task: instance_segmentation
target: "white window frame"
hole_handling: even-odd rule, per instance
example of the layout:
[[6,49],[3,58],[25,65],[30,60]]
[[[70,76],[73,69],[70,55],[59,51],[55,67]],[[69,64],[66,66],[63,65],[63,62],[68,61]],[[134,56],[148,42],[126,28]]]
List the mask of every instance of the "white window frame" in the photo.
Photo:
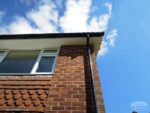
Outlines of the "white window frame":
[[0,64],[2,62],[9,52],[9,50],[0,50],[0,51],[4,51],[4,53],[1,53],[0,56]]
[[[29,74],[30,75],[35,74],[33,75],[38,74],[36,75],[41,74],[54,74],[54,70],[56,65],[57,57],[58,57],[59,49],[52,49],[54,50],[50,49],[42,49],[39,54],[34,65],[33,65],[32,69],[30,73],[0,73],[0,75],[25,75]],[[50,72],[36,72],[39,64],[42,57],[46,57],[44,56],[51,57],[51,56],[55,57],[54,63],[52,69],[52,71]],[[0,51],[4,51],[4,53],[2,54],[0,54],[0,63],[5,59],[10,51],[11,50],[0,50]],[[56,50],[56,52],[55,53],[51,52],[53,53],[44,53],[45,50],[53,50],[51,51]],[[13,51],[15,51],[14,49]]]
[[[50,49],[44,49],[42,50],[41,51],[32,69],[31,74],[53,74],[54,72],[55,67],[56,63],[56,61],[58,54],[59,50],[55,50],[58,52],[54,53],[45,53],[43,52]],[[55,57],[54,63],[52,69],[52,71],[50,72],[36,72],[39,64],[41,60],[42,57],[46,57],[44,56],[49,57]]]

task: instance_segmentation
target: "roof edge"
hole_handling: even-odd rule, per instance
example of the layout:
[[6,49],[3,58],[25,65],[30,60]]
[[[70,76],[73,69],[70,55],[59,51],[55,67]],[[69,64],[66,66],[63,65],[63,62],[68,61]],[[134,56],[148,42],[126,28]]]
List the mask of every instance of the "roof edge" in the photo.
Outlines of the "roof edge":
[[35,34],[8,34],[0,35],[0,40],[15,39],[39,39],[43,38],[41,39],[48,38],[53,38],[51,39],[60,38],[87,38],[87,35],[89,35],[89,37],[99,37],[104,36],[104,32],[77,32],[75,33],[41,33],[37,34],[39,33]]

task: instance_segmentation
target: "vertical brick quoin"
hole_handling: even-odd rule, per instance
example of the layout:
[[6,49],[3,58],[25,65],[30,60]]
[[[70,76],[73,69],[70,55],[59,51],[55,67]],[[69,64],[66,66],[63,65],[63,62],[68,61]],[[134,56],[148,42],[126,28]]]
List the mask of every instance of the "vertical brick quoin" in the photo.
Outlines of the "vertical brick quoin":
[[[84,45],[69,45],[65,46],[62,46],[59,53],[55,70],[51,80],[51,84],[47,101],[45,109],[45,113],[94,113],[93,99],[92,90],[92,84],[89,72],[89,68],[87,62],[87,57],[86,57],[88,54],[86,49],[88,48]],[[104,113],[104,110],[102,102],[101,89],[99,89],[99,94],[100,98],[97,98],[101,100],[100,108],[100,113]],[[98,76],[98,73],[94,73],[96,77]],[[96,62],[93,62],[94,65]],[[95,81],[99,81],[98,79]],[[97,70],[93,71],[96,72],[96,71]],[[101,86],[97,87],[100,88],[100,87]],[[95,65],[94,66],[95,69]]]

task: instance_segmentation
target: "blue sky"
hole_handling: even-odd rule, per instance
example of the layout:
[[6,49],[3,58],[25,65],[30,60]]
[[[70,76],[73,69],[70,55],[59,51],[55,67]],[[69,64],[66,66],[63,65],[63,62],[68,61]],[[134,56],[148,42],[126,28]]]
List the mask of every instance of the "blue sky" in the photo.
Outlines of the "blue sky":
[[[131,111],[136,110],[140,113],[146,113],[150,112],[150,90],[149,86],[150,82],[150,73],[149,69],[150,65],[150,44],[149,31],[150,21],[149,23],[150,18],[149,7],[150,1],[146,0],[141,1],[139,0],[115,0],[114,9],[112,15],[109,31],[108,35],[103,42],[102,49],[97,58],[98,67],[99,69],[104,99],[106,109],[106,113],[131,113]],[[105,31],[107,27],[111,9],[112,0],[67,0],[69,1],[61,0],[57,0],[60,2],[53,2],[50,0],[43,0],[41,3],[41,0],[1,0],[0,3],[0,34],[28,33],[56,32],[73,32],[96,31]],[[139,104],[142,108],[137,108]],[[133,109],[134,106],[136,109]]]
[[110,28],[111,29],[115,27],[118,31],[118,35],[115,42],[115,46],[114,47],[109,49],[109,53],[108,54],[98,58],[99,71],[100,71],[104,97],[105,97],[106,111],[109,113],[131,113],[131,103],[133,103],[137,101],[145,102],[148,106],[144,109],[134,109],[140,112],[138,113],[148,113],[150,110],[150,92],[149,87],[150,73],[149,69],[150,63],[149,57],[150,59],[150,43],[149,45],[150,40],[149,36],[150,14],[148,13],[150,1],[146,0],[142,1],[132,0],[126,0],[124,1],[115,1],[113,16],[111,23]]

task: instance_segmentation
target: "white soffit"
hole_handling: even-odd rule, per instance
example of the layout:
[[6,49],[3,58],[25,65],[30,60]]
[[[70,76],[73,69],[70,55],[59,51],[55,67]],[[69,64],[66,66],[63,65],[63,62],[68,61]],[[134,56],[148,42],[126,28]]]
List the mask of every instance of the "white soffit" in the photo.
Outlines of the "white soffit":
[[[11,39],[7,40],[0,40],[0,49],[4,49],[17,50],[35,50],[39,49],[54,48],[58,48],[63,45],[86,45],[87,38],[86,40],[85,36],[84,38],[60,38],[50,39],[46,38],[42,39],[15,39],[9,40]],[[94,44],[95,46],[96,42],[98,45],[100,42],[100,38],[96,38],[92,37],[90,40],[90,44]]]

